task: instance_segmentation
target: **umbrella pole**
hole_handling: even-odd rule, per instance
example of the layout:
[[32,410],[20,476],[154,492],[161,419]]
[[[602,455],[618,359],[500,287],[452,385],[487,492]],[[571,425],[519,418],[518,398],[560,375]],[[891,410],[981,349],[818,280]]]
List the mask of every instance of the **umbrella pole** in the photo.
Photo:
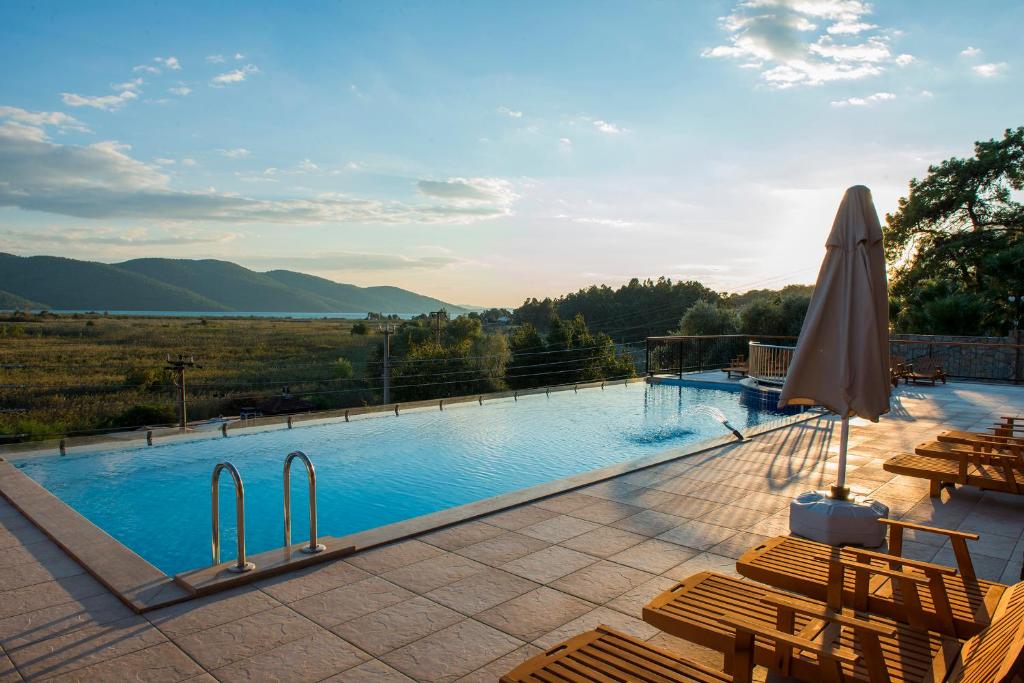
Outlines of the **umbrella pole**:
[[849,496],[849,488],[845,486],[847,452],[849,429],[848,424],[849,420],[848,416],[843,416],[841,423],[838,475],[837,483],[831,489],[832,498],[839,500],[847,500]]

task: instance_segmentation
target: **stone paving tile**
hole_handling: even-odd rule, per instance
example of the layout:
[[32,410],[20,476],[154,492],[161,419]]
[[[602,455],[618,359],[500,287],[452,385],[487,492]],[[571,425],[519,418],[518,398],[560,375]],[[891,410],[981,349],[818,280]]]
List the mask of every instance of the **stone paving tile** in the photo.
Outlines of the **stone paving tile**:
[[57,558],[68,559],[64,552],[48,539],[44,541],[18,546],[13,546],[5,548],[0,551],[0,569],[3,569],[32,562],[45,563]]
[[338,635],[374,656],[379,656],[461,621],[466,617],[459,613],[423,597],[416,597],[335,626],[331,630]]
[[629,616],[639,618],[642,613],[642,608],[647,604],[657,595],[673,587],[678,582],[665,576],[657,576],[609,602],[605,606],[623,613]]
[[566,548],[558,546],[553,546],[510,562],[502,566],[504,570],[538,583],[544,584],[555,580],[565,575],[598,561],[598,558]]
[[70,633],[8,649],[7,653],[23,676],[30,677],[54,676],[166,642],[166,638],[142,617],[134,616],[105,625],[84,627]]
[[599,607],[587,613],[534,640],[533,644],[543,649],[547,649],[567,639],[579,634],[593,629],[600,625],[605,625],[643,640],[647,640],[660,632],[657,628],[646,623],[637,617],[624,614],[606,607]]
[[376,549],[347,558],[349,563],[370,573],[379,574],[426,559],[439,555],[444,551],[434,546],[414,539]]
[[0,683],[19,683],[23,680],[21,676],[17,671],[13,663],[1,649],[0,651]]
[[709,553],[737,559],[751,548],[769,540],[770,537],[746,532],[740,532],[707,549]]
[[598,524],[567,515],[558,516],[518,530],[519,533],[552,543],[558,543],[601,527]]
[[666,502],[656,505],[653,509],[659,512],[677,516],[684,519],[695,519],[711,512],[721,506],[722,504],[688,496],[678,495],[674,495],[671,499]]
[[420,540],[448,551],[453,551],[466,546],[498,536],[504,533],[506,529],[478,521],[473,521],[460,524],[421,536]]
[[515,530],[541,522],[556,516],[560,514],[534,505],[527,505],[491,515],[487,517],[487,523],[496,526],[509,530]]
[[224,683],[243,683],[249,681],[259,681],[269,683],[313,683],[341,671],[351,668],[369,660],[370,656],[331,632],[320,629],[310,635],[302,637],[256,655],[213,671],[214,676]]
[[735,567],[735,559],[706,552],[704,552],[663,573],[663,575],[676,581],[681,581],[698,572],[709,571],[738,577]]
[[610,526],[646,536],[656,536],[687,521],[683,518],[653,510],[646,510],[638,514],[618,521]]
[[642,543],[610,557],[611,561],[654,574],[659,574],[697,555],[699,551],[666,541],[655,539],[647,539]]
[[381,574],[382,578],[418,594],[422,594],[460,580],[485,569],[486,565],[466,557],[450,553],[425,560]]
[[595,503],[568,513],[575,517],[600,524],[607,524],[641,512],[643,508],[612,500],[601,500]]
[[733,529],[738,531],[746,529],[765,520],[770,515],[762,511],[745,508],[730,504],[726,504],[719,507],[709,513],[698,518],[700,522]]
[[[997,581],[1002,577],[1008,563],[1008,559],[986,555],[972,551],[971,555],[972,563],[978,577],[986,580]],[[930,561],[934,563],[947,566],[956,567],[956,560],[951,547],[944,546],[936,553]]]
[[107,593],[106,589],[90,576],[82,574],[62,579],[40,583],[0,593],[0,620],[12,616],[27,613],[96,595]]
[[696,480],[685,475],[681,475],[672,479],[661,481],[650,488],[657,490],[684,496],[690,496],[697,491],[708,487],[711,482]]
[[65,556],[59,556],[43,561],[32,561],[19,564],[7,571],[0,571],[0,592],[14,589],[85,573],[84,569],[76,562]]
[[457,582],[430,592],[425,597],[462,613],[470,616],[497,605],[536,588],[538,584],[532,581],[498,569],[488,569]]
[[270,650],[278,646],[312,634],[319,630],[316,624],[293,611],[285,605],[205,630],[174,638],[174,642],[209,672]]
[[541,587],[476,615],[477,620],[524,641],[530,641],[593,609],[593,604],[563,592],[547,587]]
[[217,626],[280,606],[280,602],[250,586],[205,597],[153,611],[145,615],[150,622],[169,637],[183,636]]
[[16,615],[0,621],[0,644],[5,647],[48,639],[87,626],[103,625],[132,616],[133,612],[118,599],[109,593],[102,593],[77,601],[73,601],[31,612]]
[[493,683],[517,666],[531,657],[543,651],[534,645],[527,644],[512,652],[457,680],[457,683]]
[[300,614],[322,626],[327,627],[364,615],[413,597],[414,593],[378,577],[372,577],[361,581],[340,587],[291,603],[290,607]]
[[502,535],[461,549],[455,552],[461,555],[490,566],[496,567],[549,546],[548,542],[514,532],[508,532]]
[[706,550],[737,534],[736,530],[692,520],[658,535],[659,539],[699,550]]
[[383,661],[416,681],[423,683],[451,683],[459,678],[524,645],[522,641],[475,620],[469,619],[385,655]]
[[201,676],[206,676],[206,680],[215,681],[203,672],[202,668],[172,643],[165,642],[160,644],[74,670],[46,679],[48,681],[58,683],[92,683],[114,681],[143,681],[155,683],[174,683],[182,681],[195,681]]
[[255,583],[258,588],[281,603],[290,603],[312,595],[368,578],[371,574],[343,560],[336,560],[327,563],[263,580]]
[[325,679],[323,683],[413,683],[411,679],[381,661],[375,659]]
[[549,586],[599,605],[606,603],[653,578],[653,574],[610,561],[603,560],[553,581]]
[[647,540],[646,536],[608,526],[604,526],[562,542],[560,546],[598,557],[608,557]]

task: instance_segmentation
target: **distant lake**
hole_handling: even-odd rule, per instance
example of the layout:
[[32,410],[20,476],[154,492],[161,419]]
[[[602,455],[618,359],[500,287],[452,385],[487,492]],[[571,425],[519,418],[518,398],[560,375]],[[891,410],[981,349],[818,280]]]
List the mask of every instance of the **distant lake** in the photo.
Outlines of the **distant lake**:
[[[264,311],[254,312],[232,311],[153,311],[107,310],[102,311],[90,310],[80,310],[46,309],[55,314],[99,314],[115,316],[154,317],[224,318],[247,318],[252,317],[267,318],[316,319],[340,319],[363,320],[367,319],[367,312],[270,312]],[[417,313],[400,313],[382,312],[383,315],[395,315],[404,320],[412,319]],[[37,314],[40,310],[33,310]]]

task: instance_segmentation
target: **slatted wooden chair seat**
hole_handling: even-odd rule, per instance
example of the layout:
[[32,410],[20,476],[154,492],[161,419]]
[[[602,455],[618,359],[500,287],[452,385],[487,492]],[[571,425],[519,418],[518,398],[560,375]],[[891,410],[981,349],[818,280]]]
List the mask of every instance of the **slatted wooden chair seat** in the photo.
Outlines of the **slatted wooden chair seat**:
[[1020,457],[1008,454],[962,451],[945,453],[936,451],[926,455],[916,454],[898,454],[888,459],[883,465],[884,470],[897,474],[930,480],[929,494],[933,497],[939,496],[942,486],[948,484],[972,485],[984,489],[1019,494],[1024,493],[1024,465]]
[[589,682],[635,681],[647,683],[726,683],[734,680],[732,676],[709,668],[602,625],[593,630],[573,637],[522,663],[500,679],[501,683],[542,682],[546,683],[571,681],[576,683]]
[[[1003,584],[977,579],[965,541],[979,538],[974,534],[882,519],[890,528],[889,554],[857,548],[839,548],[792,536],[775,537],[750,549],[739,558],[735,567],[741,575],[768,585],[829,603],[834,607],[843,605],[878,614],[916,626],[964,638],[974,635],[988,624],[995,605],[1006,588]],[[944,535],[951,539],[958,561],[958,569],[900,557],[904,528]],[[895,570],[913,574],[917,579],[907,583],[889,573]],[[834,592],[841,579],[835,574],[841,570],[843,590],[842,597]],[[832,559],[840,559],[851,564],[832,564]]]
[[924,357],[914,359],[909,365],[905,365],[903,376],[906,383],[914,382],[915,384],[924,383],[928,383],[935,385],[937,381],[941,381],[944,385],[946,382],[946,374],[941,364],[932,358]]
[[841,614],[827,608],[823,603],[795,599],[787,593],[729,576],[704,572],[695,575],[653,599],[643,610],[643,619],[667,633],[725,653],[727,658],[726,670],[730,670],[729,653],[733,652],[737,629],[728,622],[738,616],[781,635],[799,639],[804,642],[788,642],[778,635],[763,632],[754,637],[753,661],[783,676],[791,676],[802,681],[874,681],[878,671],[887,671],[890,680],[898,683],[922,681],[936,657],[945,657],[945,665],[952,666],[960,642],[954,638],[916,629],[887,618],[863,612],[845,611]]
[[1007,589],[997,605],[990,625],[966,641],[913,627],[885,617],[854,610],[833,611],[823,603],[794,598],[783,592],[731,577],[705,572],[695,575],[653,599],[643,610],[644,620],[666,632],[725,653],[730,671],[730,657],[739,639],[751,639],[752,661],[778,674],[809,682],[937,683],[996,682],[1012,681],[1018,675],[1024,639],[1024,582]]
[[730,361],[730,365],[722,369],[722,371],[727,373],[727,377],[731,379],[734,373],[735,374],[741,377],[746,377],[749,371],[749,364],[746,360],[744,355],[741,354],[735,357]]

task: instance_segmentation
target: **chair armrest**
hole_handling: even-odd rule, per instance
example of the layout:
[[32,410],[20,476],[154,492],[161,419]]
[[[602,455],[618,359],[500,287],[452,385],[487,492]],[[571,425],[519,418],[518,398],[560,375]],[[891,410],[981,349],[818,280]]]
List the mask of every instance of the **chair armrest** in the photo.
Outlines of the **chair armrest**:
[[809,616],[858,629],[869,631],[881,636],[893,637],[897,630],[895,626],[885,626],[856,617],[840,613],[824,605],[786,596],[776,595],[767,595],[760,600],[764,603],[772,604],[778,607],[785,607]]
[[857,548],[846,548],[847,551],[858,557],[858,562],[861,558],[876,559],[899,564],[903,566],[919,569],[927,574],[933,574],[956,575],[957,570],[953,568],[928,562],[920,561],[880,552]]
[[819,556],[812,559],[840,566],[855,572],[861,572],[875,574],[887,577],[896,580],[903,580],[922,585],[926,585],[930,583],[929,577],[919,574],[899,571],[875,566],[870,564],[838,559],[826,556]]
[[726,616],[718,620],[724,625],[768,639],[802,650],[813,653],[820,657],[828,657],[853,665],[859,660],[858,656],[852,651],[845,648],[827,649],[821,644],[793,634],[788,634],[761,623],[738,616]]
[[973,533],[927,526],[914,523],[885,518],[881,518],[877,522],[891,526],[896,526],[917,531],[934,533],[947,536],[951,538],[957,537],[969,540],[978,540],[979,536]]

